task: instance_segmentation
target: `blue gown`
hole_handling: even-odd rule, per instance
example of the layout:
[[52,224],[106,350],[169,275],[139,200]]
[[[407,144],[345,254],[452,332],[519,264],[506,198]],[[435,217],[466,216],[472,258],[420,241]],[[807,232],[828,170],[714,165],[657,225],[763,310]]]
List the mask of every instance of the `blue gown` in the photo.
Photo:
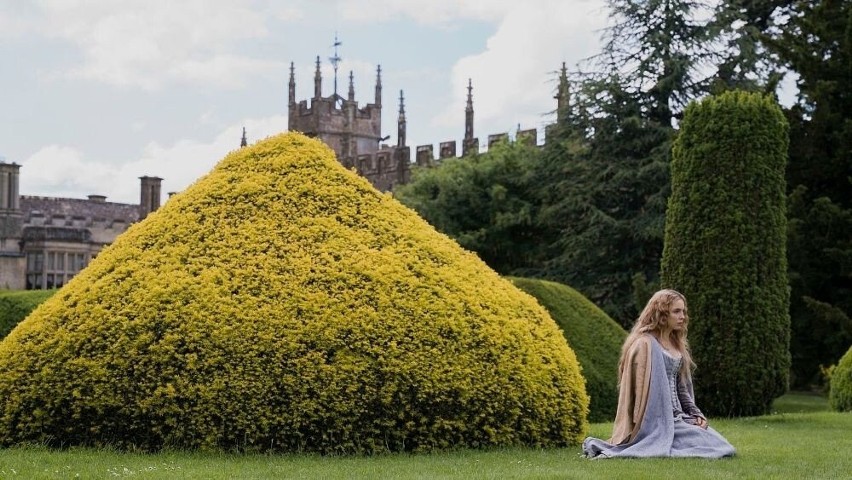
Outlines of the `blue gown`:
[[655,340],[651,342],[651,370],[648,402],[639,431],[634,438],[626,443],[615,445],[593,437],[586,438],[583,444],[583,451],[586,456],[592,458],[631,457],[690,457],[719,458],[735,455],[735,448],[717,432],[711,428],[704,429],[690,423],[695,416],[703,416],[694,404],[691,384],[679,382],[679,370],[682,359],[674,357],[665,352],[659,343]]

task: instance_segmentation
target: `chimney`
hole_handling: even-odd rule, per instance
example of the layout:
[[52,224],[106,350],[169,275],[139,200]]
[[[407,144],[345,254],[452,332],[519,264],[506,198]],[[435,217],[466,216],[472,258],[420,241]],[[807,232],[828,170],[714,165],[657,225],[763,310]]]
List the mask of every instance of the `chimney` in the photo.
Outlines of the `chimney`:
[[155,211],[160,207],[161,187],[162,178],[156,177],[140,176],[141,185],[141,189],[139,211],[139,219],[140,221],[147,217],[148,214]]
[[105,203],[106,197],[107,196],[95,194],[89,194],[88,197],[89,201],[97,203]]
[[14,162],[10,164],[0,161],[0,210],[13,211],[17,211],[20,209],[19,180],[19,172],[20,166]]

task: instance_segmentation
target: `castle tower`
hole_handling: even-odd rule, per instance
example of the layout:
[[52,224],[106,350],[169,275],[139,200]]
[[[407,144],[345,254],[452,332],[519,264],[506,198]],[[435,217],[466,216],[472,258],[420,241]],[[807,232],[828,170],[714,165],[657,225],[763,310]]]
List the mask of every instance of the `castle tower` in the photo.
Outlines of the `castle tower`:
[[470,153],[478,153],[479,149],[479,144],[478,139],[474,137],[474,128],[473,124],[474,118],[474,113],[472,95],[472,80],[469,78],[467,102],[465,110],[465,134],[462,147],[462,155],[466,156]]
[[144,176],[140,177],[141,185],[139,212],[139,221],[143,220],[149,214],[155,211],[160,207],[161,191],[161,186],[162,178],[156,177]]
[[322,93],[320,57],[317,57],[313,98],[299,101],[295,100],[295,69],[292,62],[290,70],[288,130],[297,131],[320,140],[333,149],[340,163],[347,168],[352,168],[369,180],[374,187],[382,191],[392,191],[395,186],[406,183],[410,180],[411,153],[406,144],[406,123],[403,92],[400,90],[400,102],[397,145],[392,146],[380,144],[391,136],[382,136],[381,114],[382,104],[382,90],[381,65],[377,66],[373,102],[360,106],[356,99],[354,72],[350,71],[348,91],[345,97],[337,92],[337,71],[340,58],[337,48],[341,43],[335,35],[334,54],[328,58],[335,70],[335,88],[330,96],[324,97]]
[[403,90],[400,90],[398,120],[398,138],[397,147],[405,147],[406,141],[406,121],[404,107],[404,101]]
[[291,63],[291,70],[289,90],[290,99],[289,104],[288,129],[292,131],[299,131],[309,136],[320,139],[334,150],[340,162],[348,167],[353,166],[358,156],[375,154],[379,149],[379,144],[382,139],[381,130],[381,66],[377,70],[376,92],[375,103],[369,103],[362,108],[355,99],[354,74],[350,72],[349,92],[346,99],[335,93],[328,97],[322,97],[321,86],[322,81],[319,56],[318,55],[314,80],[315,87],[314,96],[310,101],[304,100],[295,102],[295,77],[294,68]]

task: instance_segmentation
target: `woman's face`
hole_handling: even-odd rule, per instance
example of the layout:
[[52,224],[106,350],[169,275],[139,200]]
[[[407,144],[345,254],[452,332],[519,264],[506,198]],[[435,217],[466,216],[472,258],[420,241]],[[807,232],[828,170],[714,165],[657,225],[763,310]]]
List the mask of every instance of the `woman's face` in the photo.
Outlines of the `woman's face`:
[[686,315],[686,309],[683,300],[677,298],[671,305],[667,321],[667,326],[670,330],[677,331],[682,330],[684,326]]

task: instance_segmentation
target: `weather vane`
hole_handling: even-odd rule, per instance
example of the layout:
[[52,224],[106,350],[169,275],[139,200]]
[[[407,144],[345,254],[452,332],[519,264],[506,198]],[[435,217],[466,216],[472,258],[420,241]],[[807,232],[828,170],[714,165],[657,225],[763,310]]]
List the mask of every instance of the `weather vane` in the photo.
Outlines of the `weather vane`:
[[330,57],[329,58],[334,70],[334,96],[337,97],[337,80],[338,66],[342,59],[338,54],[338,46],[342,45],[342,42],[338,40],[337,32],[335,32],[334,45],[333,43],[334,51],[334,56]]

